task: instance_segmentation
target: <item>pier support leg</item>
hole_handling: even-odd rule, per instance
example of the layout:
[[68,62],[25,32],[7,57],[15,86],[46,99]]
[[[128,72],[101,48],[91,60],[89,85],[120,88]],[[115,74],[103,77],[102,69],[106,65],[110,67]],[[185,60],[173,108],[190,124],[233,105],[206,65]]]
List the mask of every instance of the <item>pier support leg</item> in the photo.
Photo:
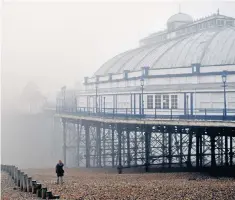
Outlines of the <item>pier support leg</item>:
[[230,136],[230,150],[229,154],[230,158],[230,166],[234,165],[233,164],[233,138],[234,137]]
[[200,132],[199,134],[197,130],[196,135],[196,167],[198,171],[200,167],[200,134],[199,136]]
[[228,150],[229,152],[228,147],[228,136],[225,136],[225,165],[228,166],[229,166],[228,155]]
[[137,167],[137,152],[138,148],[137,141],[137,132],[135,129],[134,143],[134,154],[135,164]]
[[210,136],[211,146],[211,166],[212,168],[216,167],[215,151],[215,136],[213,135]]
[[123,168],[122,163],[122,147],[121,149],[122,145],[122,130],[120,126],[118,124],[117,128],[118,134],[118,173],[121,174],[122,172],[122,166]]
[[149,172],[149,168],[150,162],[149,158],[150,154],[150,148],[151,132],[151,128],[149,127],[148,126],[145,130],[145,171],[148,172]]
[[103,158],[103,167],[107,166],[106,165],[106,127],[104,122],[103,124],[103,128],[102,132],[103,130],[102,139],[102,146],[103,152],[102,150]]
[[164,128],[162,127],[161,127],[162,141],[162,168],[166,167],[165,166],[166,151],[165,150],[165,138],[167,133],[166,132]]
[[77,163],[79,167],[80,165],[80,148],[81,136],[80,138],[81,134],[81,131],[82,129],[80,125],[81,124],[78,120],[77,127]]
[[191,156],[192,142],[193,133],[192,130],[189,130],[189,134],[188,132],[189,135],[188,148],[187,163],[187,168],[191,168],[192,166],[191,160]]
[[168,167],[171,168],[172,160],[172,134],[170,131],[168,134],[168,158],[169,164],[168,162]]
[[200,133],[199,138],[199,142],[200,148],[199,146],[200,149],[199,157],[200,155],[199,159],[200,163],[200,168],[204,167],[203,166],[203,148],[202,133],[200,129],[200,131],[199,135]]
[[67,141],[66,134],[66,120],[64,119],[62,119],[63,127],[63,155],[64,163],[65,167],[67,163],[66,160],[66,139]]
[[85,133],[86,147],[86,168],[89,168],[90,166],[90,138],[89,129],[89,125],[87,124],[85,124]]
[[115,137],[114,139],[115,134],[114,136],[115,129],[114,131],[114,127],[112,124],[112,139],[111,137],[112,143],[112,151],[111,149],[112,153],[112,167],[114,167],[115,158],[114,151],[114,145]]
[[96,147],[97,149],[96,148],[97,154],[97,166],[100,167],[101,167],[101,130],[100,123],[97,123],[96,130],[97,138],[96,143]]
[[127,140],[127,166],[130,167],[131,162],[130,147],[130,132],[128,127],[126,128]]
[[183,167],[183,137],[181,129],[180,132],[180,167]]

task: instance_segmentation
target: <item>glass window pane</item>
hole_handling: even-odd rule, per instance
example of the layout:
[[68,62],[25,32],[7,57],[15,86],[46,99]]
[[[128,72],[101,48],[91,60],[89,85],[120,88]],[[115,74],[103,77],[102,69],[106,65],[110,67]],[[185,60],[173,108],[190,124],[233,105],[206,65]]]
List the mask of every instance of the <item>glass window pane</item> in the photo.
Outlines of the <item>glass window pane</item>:
[[178,96],[176,95],[171,95],[171,108],[173,109],[177,109],[178,107]]
[[155,95],[155,108],[157,109],[161,109],[161,95]]
[[153,95],[147,95],[147,109],[153,109]]
[[163,109],[169,109],[169,95],[163,95]]

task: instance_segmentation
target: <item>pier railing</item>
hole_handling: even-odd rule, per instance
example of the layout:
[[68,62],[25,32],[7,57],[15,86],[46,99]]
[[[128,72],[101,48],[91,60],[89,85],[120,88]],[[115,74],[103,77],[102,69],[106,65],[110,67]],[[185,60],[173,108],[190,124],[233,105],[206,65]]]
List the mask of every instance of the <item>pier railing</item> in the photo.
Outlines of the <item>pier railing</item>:
[[110,118],[115,118],[138,119],[144,119],[142,118],[151,119],[159,119],[182,120],[206,120],[231,121],[235,121],[235,109],[227,109],[225,114],[225,109],[201,109],[203,108],[189,110],[181,109],[151,109],[145,108],[141,109],[137,108],[133,109],[129,108],[105,108],[85,107],[69,108],[57,107],[56,110],[57,113],[61,113],[68,114],[84,116],[94,116]]

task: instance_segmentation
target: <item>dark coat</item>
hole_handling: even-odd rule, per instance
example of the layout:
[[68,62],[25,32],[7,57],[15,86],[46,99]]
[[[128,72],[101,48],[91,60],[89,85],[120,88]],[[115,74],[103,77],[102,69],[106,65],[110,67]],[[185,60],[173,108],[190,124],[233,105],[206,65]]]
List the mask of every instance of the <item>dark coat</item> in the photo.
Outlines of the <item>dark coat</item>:
[[63,176],[64,175],[64,171],[63,168],[64,164],[62,163],[58,163],[56,166],[56,170],[57,176]]

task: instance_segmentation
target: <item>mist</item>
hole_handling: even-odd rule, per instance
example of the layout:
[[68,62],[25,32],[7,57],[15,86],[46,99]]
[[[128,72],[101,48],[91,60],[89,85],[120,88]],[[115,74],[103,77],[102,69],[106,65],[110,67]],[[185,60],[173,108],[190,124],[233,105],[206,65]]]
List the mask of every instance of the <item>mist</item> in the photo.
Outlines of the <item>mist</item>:
[[[53,114],[41,112],[32,114],[27,112],[27,108],[23,112],[21,98],[23,90],[29,81],[35,83],[42,96],[46,98],[48,102],[55,106],[56,94],[63,85],[76,90],[80,89],[85,76],[91,77],[100,66],[108,60],[120,53],[138,47],[140,39],[150,34],[166,28],[166,22],[169,17],[179,11],[179,3],[167,2],[111,3],[98,2],[94,3],[70,2],[65,1],[61,2],[15,2],[5,1],[2,6],[3,16],[2,25],[2,53],[1,57],[2,71],[2,122],[1,133],[2,163],[15,164],[25,168],[30,167],[49,167],[55,164],[62,156],[62,134],[58,129],[53,131]],[[219,7],[220,13],[235,18],[235,2],[216,2],[181,2],[181,11],[190,14],[195,19],[215,13]]]

